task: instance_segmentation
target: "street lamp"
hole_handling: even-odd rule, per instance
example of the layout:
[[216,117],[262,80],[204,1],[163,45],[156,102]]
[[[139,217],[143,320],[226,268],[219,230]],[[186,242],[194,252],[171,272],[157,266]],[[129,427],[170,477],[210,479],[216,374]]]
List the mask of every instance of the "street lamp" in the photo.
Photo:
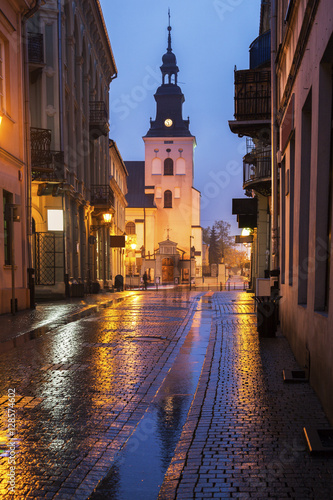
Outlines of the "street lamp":
[[108,224],[111,223],[112,218],[112,214],[110,213],[104,213],[103,216],[104,223]]

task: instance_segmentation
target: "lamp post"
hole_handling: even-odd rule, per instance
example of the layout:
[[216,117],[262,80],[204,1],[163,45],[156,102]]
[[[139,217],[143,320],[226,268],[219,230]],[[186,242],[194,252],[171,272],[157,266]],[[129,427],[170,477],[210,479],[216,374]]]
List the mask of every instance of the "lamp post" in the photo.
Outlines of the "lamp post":
[[110,278],[110,253],[109,232],[109,228],[111,224],[112,218],[112,214],[109,212],[105,212],[107,213],[103,213],[103,221],[105,225],[105,230],[106,234],[105,236],[106,248],[106,252],[102,254],[105,255],[104,262],[104,284],[105,286],[105,281]]
[[[135,250],[137,245],[135,243],[131,243],[131,248],[134,253],[134,260],[135,258]],[[130,278],[130,289],[131,287],[131,280],[133,273],[132,267],[131,264],[131,258],[130,261],[130,265],[131,269]],[[135,260],[134,261],[135,263]]]
[[190,264],[189,268],[190,267],[189,277],[190,287],[190,291],[191,289],[191,241],[193,237],[194,239],[194,236],[190,235],[190,248],[189,252],[190,260]]

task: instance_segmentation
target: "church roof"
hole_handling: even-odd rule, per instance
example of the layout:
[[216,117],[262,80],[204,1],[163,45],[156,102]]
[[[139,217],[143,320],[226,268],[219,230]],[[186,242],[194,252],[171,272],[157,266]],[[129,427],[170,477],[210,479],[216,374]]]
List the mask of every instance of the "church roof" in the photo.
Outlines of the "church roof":
[[161,245],[164,246],[168,246],[166,245],[173,246],[177,246],[177,243],[168,239],[158,243],[161,247]]
[[154,202],[154,194],[145,194],[145,161],[124,161],[129,175],[127,179],[127,184],[128,192],[126,195],[126,199],[128,203],[128,208],[155,208],[156,206]]

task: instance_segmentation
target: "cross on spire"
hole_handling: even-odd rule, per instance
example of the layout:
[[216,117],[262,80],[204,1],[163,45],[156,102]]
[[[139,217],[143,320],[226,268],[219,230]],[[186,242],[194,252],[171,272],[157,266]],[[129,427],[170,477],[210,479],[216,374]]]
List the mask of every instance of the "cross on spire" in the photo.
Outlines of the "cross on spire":
[[171,29],[172,31],[171,23],[170,19],[171,19],[170,13],[170,9],[169,7],[168,12],[169,24],[167,30],[168,28],[168,46],[167,51],[168,53],[172,52],[171,41]]

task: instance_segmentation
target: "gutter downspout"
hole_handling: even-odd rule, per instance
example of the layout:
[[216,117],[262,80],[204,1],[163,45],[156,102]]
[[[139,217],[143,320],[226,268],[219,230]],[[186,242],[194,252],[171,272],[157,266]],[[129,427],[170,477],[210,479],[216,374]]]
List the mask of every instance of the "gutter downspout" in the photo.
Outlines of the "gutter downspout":
[[277,118],[277,92],[276,69],[277,28],[277,0],[271,0],[271,143],[272,177],[271,181],[272,195],[272,228],[271,232],[272,238],[272,268],[276,271],[279,267],[279,232],[278,223],[278,178],[277,149],[277,143],[278,133],[276,120]]
[[62,51],[62,23],[61,16],[62,18],[61,5],[61,0],[58,0],[58,52],[59,74],[59,120],[60,142],[60,151],[63,151],[64,146],[63,129],[63,88],[62,86],[63,78]]
[[[61,0],[58,0],[58,57],[59,79],[59,141],[60,151],[64,151],[63,123],[63,74],[62,51],[62,21]],[[68,266],[67,243],[67,239],[66,230],[67,226],[66,213],[66,193],[62,192],[62,204],[64,223],[63,243],[64,253],[64,274],[65,292],[66,296],[69,296],[69,279]]]
[[27,227],[27,240],[28,262],[28,285],[30,292],[30,307],[31,309],[35,308],[35,279],[34,274],[35,270],[33,267],[34,263],[33,256],[32,227],[32,205],[31,152],[30,127],[30,104],[29,81],[28,39],[27,20],[35,14],[40,7],[41,0],[36,0],[35,6],[26,12],[22,18],[22,32],[24,43],[22,44],[23,66],[24,94],[24,121],[25,137],[26,159],[26,189]]

